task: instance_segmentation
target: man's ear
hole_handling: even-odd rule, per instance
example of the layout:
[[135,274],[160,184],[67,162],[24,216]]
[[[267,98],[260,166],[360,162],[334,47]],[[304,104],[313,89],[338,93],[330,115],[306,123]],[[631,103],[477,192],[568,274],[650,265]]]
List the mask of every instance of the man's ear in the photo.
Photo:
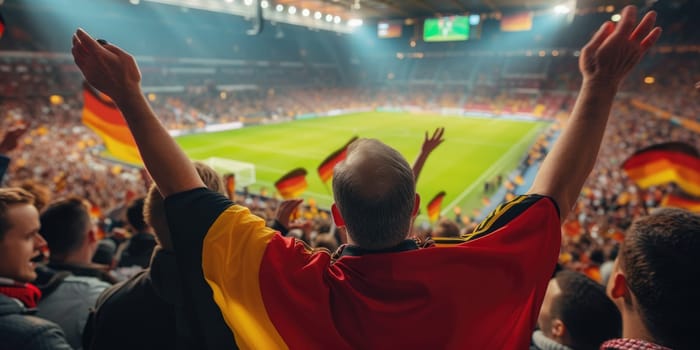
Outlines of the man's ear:
[[94,243],[98,241],[98,238],[97,229],[93,228],[89,230],[87,234],[88,243]]
[[551,332],[552,336],[559,338],[563,337],[566,332],[566,327],[564,323],[559,319],[554,319],[551,326]]
[[412,213],[412,217],[414,217],[418,214],[420,206],[420,196],[417,192],[415,195],[415,199],[414,206]]
[[341,214],[335,203],[333,203],[331,208],[332,214],[333,219],[336,226],[340,227],[344,227],[345,225],[344,219],[343,219]]
[[614,299],[624,298],[627,302],[627,300],[631,299],[630,291],[627,283],[624,274],[620,273],[621,272],[616,272],[610,279],[609,283],[613,284],[610,290],[610,297]]

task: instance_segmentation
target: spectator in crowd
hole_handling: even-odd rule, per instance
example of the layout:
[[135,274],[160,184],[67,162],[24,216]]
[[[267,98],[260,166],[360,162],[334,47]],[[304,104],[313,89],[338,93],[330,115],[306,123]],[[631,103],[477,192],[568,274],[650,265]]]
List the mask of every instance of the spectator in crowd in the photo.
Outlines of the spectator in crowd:
[[109,282],[113,282],[107,274],[104,266],[100,266],[92,263],[98,240],[97,229],[89,214],[89,204],[81,198],[70,198],[55,202],[48,207],[41,216],[41,234],[46,239],[50,252],[50,261],[46,269],[42,269],[41,286],[45,292],[39,304],[39,316],[57,323],[62,327],[71,346],[77,349],[81,348],[82,333],[89,311],[102,291],[110,286]]
[[5,155],[16,148],[17,148],[19,139],[29,128],[25,125],[21,125],[19,126],[15,126],[9,129],[5,134],[0,142],[0,184],[1,184],[8,166],[9,166],[10,158]]
[[460,237],[460,230],[458,226],[454,221],[447,219],[441,219],[438,223],[431,236],[433,237],[452,238],[456,238]]
[[156,245],[156,239],[152,227],[144,220],[144,202],[145,198],[138,198],[131,203],[127,208],[126,213],[127,221],[134,233],[123,245],[123,249],[119,257],[118,266],[127,268],[135,266],[140,269],[147,268],[150,262],[153,250]]
[[[198,348],[196,340],[184,322],[180,280],[177,277],[177,266],[166,218],[162,197],[153,184],[141,206],[146,223],[153,231],[158,242],[149,267],[125,281],[110,287],[103,292],[98,299],[86,325],[83,341],[84,349],[153,349]],[[215,170],[202,163],[195,162],[195,166],[202,181],[210,190],[225,194],[225,189],[221,179]],[[221,348],[230,348],[234,346],[232,338],[228,345],[219,343]]]
[[620,336],[622,324],[619,311],[607,296],[603,287],[583,274],[565,270],[557,273],[555,277],[551,279],[548,285],[538,319],[538,330],[533,333],[531,350],[598,350],[603,342]]
[[700,216],[681,209],[661,209],[636,221],[627,232],[607,287],[607,291],[621,313],[623,325],[622,339],[611,340],[605,343],[601,349],[608,350],[648,349],[657,350],[673,349],[678,350],[697,349],[700,330],[696,317],[700,312],[700,303],[697,297],[700,291]]
[[19,188],[1,188],[0,194],[0,347],[7,349],[46,350],[63,350],[72,349],[66,341],[63,330],[54,323],[33,315],[41,294],[38,288],[29,283],[38,277],[33,267],[42,255],[40,250],[47,245],[39,233],[40,224],[38,211],[33,205],[33,199],[31,194]]
[[[122,110],[148,169],[162,194],[167,198],[165,204],[183,284],[192,307],[190,320],[207,321],[212,306],[222,313],[239,346],[271,347],[294,346],[395,347],[526,348],[560,247],[560,218],[567,216],[594,164],[618,85],[661,34],[652,11],[636,26],[636,7],[625,7],[619,26],[605,23],[581,52],[580,67],[585,79],[569,124],[543,164],[529,195],[519,197],[465,239],[481,238],[451,247],[419,250],[414,241],[405,240],[418,207],[413,173],[404,158],[396,151],[376,140],[360,140],[349,146],[347,159],[335,168],[333,187],[336,203],[332,210],[338,226],[346,226],[349,242],[340,259],[330,266],[330,255],[312,254],[292,239],[281,237],[243,207],[234,205],[225,196],[205,189],[189,160],[160,123],[140,91],[140,73],[133,57],[115,46],[99,44],[81,29],[74,35],[72,50],[76,63],[91,84],[111,97]],[[209,332],[205,321],[198,323],[206,347],[216,347],[217,335]],[[480,305],[462,302],[468,292]],[[426,333],[426,320],[441,319]],[[454,274],[460,275],[465,283],[455,283]],[[481,289],[473,289],[474,280],[482,282]],[[309,329],[315,329],[314,337],[305,337]]]

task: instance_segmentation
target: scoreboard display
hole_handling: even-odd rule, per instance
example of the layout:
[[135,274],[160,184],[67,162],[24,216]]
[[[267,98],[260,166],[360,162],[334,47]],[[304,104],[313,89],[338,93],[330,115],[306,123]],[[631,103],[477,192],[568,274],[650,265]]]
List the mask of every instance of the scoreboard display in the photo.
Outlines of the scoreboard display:
[[465,16],[448,16],[450,17],[432,18],[426,19],[424,22],[424,28],[423,37],[424,41],[429,42],[454,41],[461,41],[468,40],[470,35],[470,26],[469,17]]

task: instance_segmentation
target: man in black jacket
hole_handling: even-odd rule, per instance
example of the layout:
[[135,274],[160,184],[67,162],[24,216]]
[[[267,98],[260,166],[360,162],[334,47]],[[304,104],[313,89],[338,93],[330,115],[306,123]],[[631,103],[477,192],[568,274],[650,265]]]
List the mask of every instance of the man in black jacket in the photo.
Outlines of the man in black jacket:
[[[191,328],[184,323],[180,281],[177,271],[177,263],[165,215],[163,199],[156,187],[152,185],[145,200],[139,207],[143,209],[142,220],[145,216],[144,224],[152,227],[158,241],[149,267],[123,282],[106,289],[97,300],[95,307],[88,319],[83,335],[83,348],[107,350],[112,349],[195,349],[200,347],[197,335],[190,332]],[[211,168],[201,163],[195,163],[197,171],[205,184],[212,190],[224,193],[224,186],[218,174]],[[220,344],[222,348],[231,349],[236,348],[232,338],[229,344]],[[222,328],[222,332],[228,331]]]

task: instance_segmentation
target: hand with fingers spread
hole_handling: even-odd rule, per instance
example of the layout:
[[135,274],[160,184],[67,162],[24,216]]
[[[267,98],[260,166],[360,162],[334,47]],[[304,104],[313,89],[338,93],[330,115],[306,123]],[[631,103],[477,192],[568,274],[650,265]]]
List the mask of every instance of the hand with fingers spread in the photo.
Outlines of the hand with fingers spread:
[[75,62],[83,74],[88,83],[113,99],[117,104],[131,93],[140,93],[141,74],[134,58],[129,54],[118,47],[107,43],[101,44],[82,29],[78,29],[72,38],[72,53]]
[[0,142],[0,154],[5,154],[13,150],[17,147],[19,143],[19,139],[25,134],[28,129],[27,125],[18,125],[10,128],[5,134],[3,138]]
[[421,153],[429,154],[441,144],[444,140],[443,136],[445,128],[441,127],[436,129],[430,138],[427,130],[425,133],[425,138],[423,143]]
[[279,205],[276,213],[275,218],[279,224],[283,226],[286,230],[290,228],[290,221],[291,217],[294,212],[303,201],[302,199],[291,199],[282,201]]
[[622,17],[616,27],[612,22],[605,22],[587,45],[582,49],[579,63],[579,67],[585,80],[592,81],[598,81],[618,85],[629,72],[640,60],[649,48],[657,41],[661,34],[661,28],[655,27],[656,13],[652,11],[646,14],[636,27],[637,8],[633,6],[626,6],[622,12]]
[[421,148],[421,151],[414,163],[413,168],[414,178],[416,182],[428,157],[444,140],[443,136],[444,134],[444,127],[439,127],[433,133],[431,137],[426,130],[424,141]]

